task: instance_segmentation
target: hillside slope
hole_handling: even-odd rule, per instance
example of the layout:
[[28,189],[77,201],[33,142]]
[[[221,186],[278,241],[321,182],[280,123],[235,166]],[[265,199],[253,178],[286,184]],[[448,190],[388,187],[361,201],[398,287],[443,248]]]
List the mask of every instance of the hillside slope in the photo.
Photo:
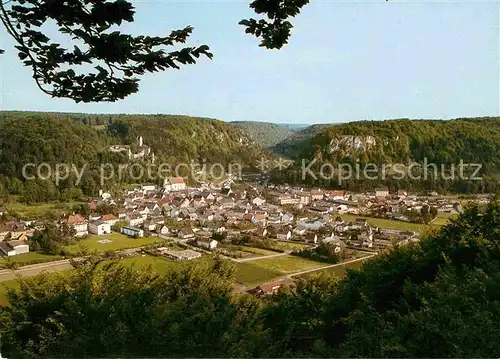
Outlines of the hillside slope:
[[[238,128],[221,121],[211,119],[166,115],[101,115],[50,113],[2,112],[0,118],[0,189],[9,187],[12,179],[23,179],[22,168],[27,163],[39,164],[46,163],[53,168],[58,163],[89,167],[85,176],[90,176],[89,181],[95,182],[98,178],[97,170],[102,164],[109,163],[114,165],[131,162],[128,153],[128,147],[135,154],[142,150],[138,145],[138,137],[142,136],[146,151],[150,151],[149,155],[131,161],[151,164],[153,152],[156,164],[166,163],[173,167],[181,163],[188,165],[192,162],[212,164],[219,163],[224,166],[238,163],[244,168],[252,168],[263,153],[258,147],[254,146],[246,134]],[[110,146],[122,146],[123,151],[111,152]],[[116,181],[130,181],[122,178]]]
[[[316,171],[325,163],[336,165],[343,163],[358,164],[363,168],[366,163],[391,166],[400,165],[409,171],[411,163],[426,164],[434,164],[440,172],[443,167],[446,175],[459,171],[458,167],[461,162],[468,165],[466,171],[472,171],[473,166],[479,165],[481,175],[497,184],[500,173],[500,118],[464,118],[452,120],[412,120],[362,121],[328,126],[313,126],[297,133],[279,145],[281,152],[291,155],[296,159],[295,174],[288,174],[284,179],[280,173],[281,179],[291,182],[299,182],[297,174],[302,160],[309,162],[316,158]],[[473,190],[484,190],[485,181],[463,181],[461,185],[464,191]],[[387,184],[391,181],[378,179],[365,184],[370,188],[376,185]],[[408,181],[391,182],[393,187],[408,186]],[[428,182],[424,186],[432,188],[437,185],[432,178],[427,178]],[[332,184],[338,181],[313,182],[309,184]],[[412,182],[419,186],[424,184],[419,179]]]

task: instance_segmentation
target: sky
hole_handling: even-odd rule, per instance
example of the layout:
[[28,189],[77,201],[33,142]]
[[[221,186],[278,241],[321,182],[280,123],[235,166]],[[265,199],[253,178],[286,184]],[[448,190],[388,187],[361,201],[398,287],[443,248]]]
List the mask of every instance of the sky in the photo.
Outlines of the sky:
[[350,1],[312,0],[294,21],[294,28],[290,42],[281,50],[269,50],[259,47],[257,39],[245,33],[238,21],[254,15],[248,7],[250,0],[218,1],[197,1],[141,0],[132,2],[136,8],[135,22],[123,28],[131,33],[160,36],[187,25],[195,27],[188,45],[208,44],[214,54],[214,60],[202,59],[195,65],[144,76],[138,93],[115,103],[77,104],[67,99],[53,99],[41,92],[31,77],[31,71],[18,60],[13,42],[0,27],[0,47],[7,51],[0,58],[0,109],[43,111],[101,113],[152,113],[179,114],[215,118],[225,121],[261,121],[281,123],[329,123],[400,118],[432,118],[441,119],[500,115],[500,52],[499,3],[495,1],[410,1],[394,0]]

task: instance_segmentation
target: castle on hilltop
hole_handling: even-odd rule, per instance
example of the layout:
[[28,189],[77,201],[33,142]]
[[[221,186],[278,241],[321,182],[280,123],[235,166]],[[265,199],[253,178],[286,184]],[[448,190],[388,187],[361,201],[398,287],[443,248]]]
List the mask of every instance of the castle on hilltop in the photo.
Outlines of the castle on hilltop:
[[129,160],[148,159],[154,164],[155,160],[155,155],[149,146],[145,145],[144,141],[142,136],[138,136],[136,140],[137,141],[136,146],[137,144],[137,151],[132,151],[132,147],[129,145],[114,145],[109,147],[109,151],[114,153],[127,152],[128,158]]

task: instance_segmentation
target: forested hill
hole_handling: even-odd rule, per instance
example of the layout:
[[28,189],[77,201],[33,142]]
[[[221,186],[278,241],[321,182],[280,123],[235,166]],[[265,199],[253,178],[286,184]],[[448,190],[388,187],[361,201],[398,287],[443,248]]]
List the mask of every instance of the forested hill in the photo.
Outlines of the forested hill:
[[[155,155],[156,164],[164,162],[174,166],[181,162],[189,164],[191,160],[201,163],[220,163],[225,166],[229,164],[238,163],[245,167],[253,166],[262,153],[258,147],[254,146],[246,134],[238,128],[221,121],[211,119],[166,115],[97,115],[56,113],[0,112],[0,190],[10,186],[9,181],[22,178],[22,169],[25,163],[66,163],[81,166],[86,163],[92,168],[96,168],[102,163],[125,163],[129,161],[127,151],[113,153],[108,150],[113,145],[130,145],[132,151],[138,152],[137,137],[142,135],[144,145],[148,146]],[[95,182],[97,178],[86,178],[91,182]]]
[[237,121],[235,122],[230,122],[230,124],[244,131],[255,144],[263,148],[270,148],[283,141],[295,132],[293,129],[287,126],[273,123],[244,121]]
[[[440,170],[442,166],[447,171],[451,171],[454,164],[456,169],[462,160],[464,164],[481,164],[481,175],[492,183],[497,183],[490,190],[497,186],[500,172],[500,117],[485,117],[483,118],[463,118],[451,120],[410,120],[406,119],[379,121],[363,121],[319,127],[310,127],[298,133],[279,145],[282,153],[292,153],[297,160],[295,170],[289,169],[288,174],[279,174],[280,179],[289,182],[305,182],[297,178],[302,158],[308,161],[316,159],[315,169],[319,169],[324,164],[359,163],[361,168],[368,163],[380,165],[400,165],[410,169],[409,163],[436,164]],[[400,186],[409,189],[416,189],[423,185],[429,189],[445,188],[449,183],[444,187],[436,181],[430,181],[425,184],[418,180],[411,185],[407,182],[401,181],[391,183],[378,180],[368,182],[366,188],[384,184],[395,189]],[[473,182],[460,183],[461,191],[483,190],[485,182],[479,181]],[[318,181],[315,185],[333,185],[335,181]],[[356,184],[352,183],[342,185],[354,189],[359,189],[360,181]],[[449,190],[454,191],[458,188],[456,182]],[[306,179],[306,183],[314,184],[310,179]]]
[[404,163],[411,161],[422,162],[426,157],[429,162],[434,162],[438,164],[457,164],[461,159],[465,162],[474,163],[483,163],[490,172],[500,171],[500,118],[494,117],[486,118],[467,118],[451,120],[408,120],[364,121],[328,126],[312,137],[309,142],[301,148],[300,155],[310,158],[321,153],[323,159],[332,160],[343,160],[347,157],[359,158],[380,163],[389,163],[393,162]]

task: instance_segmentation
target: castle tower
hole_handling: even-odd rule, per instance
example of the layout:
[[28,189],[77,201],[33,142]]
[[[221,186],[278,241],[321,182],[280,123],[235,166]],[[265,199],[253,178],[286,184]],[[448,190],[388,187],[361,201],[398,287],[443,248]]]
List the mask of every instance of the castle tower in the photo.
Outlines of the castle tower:
[[143,146],[143,137],[141,136],[139,136],[137,140],[138,140],[138,146],[141,147]]
[[155,162],[155,157],[154,152],[152,152],[151,157],[152,164],[156,163]]

